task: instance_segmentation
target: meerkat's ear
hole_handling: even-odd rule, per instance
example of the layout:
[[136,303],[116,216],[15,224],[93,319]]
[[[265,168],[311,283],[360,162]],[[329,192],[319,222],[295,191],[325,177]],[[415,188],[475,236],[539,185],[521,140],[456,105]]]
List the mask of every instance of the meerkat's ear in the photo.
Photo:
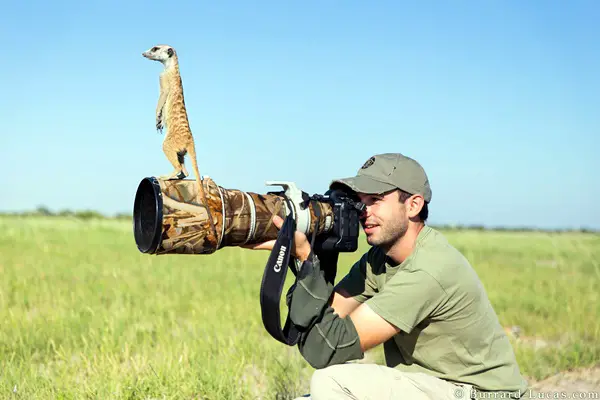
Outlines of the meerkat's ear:
[[173,49],[172,48],[168,48],[167,53],[169,57],[172,57],[174,53]]

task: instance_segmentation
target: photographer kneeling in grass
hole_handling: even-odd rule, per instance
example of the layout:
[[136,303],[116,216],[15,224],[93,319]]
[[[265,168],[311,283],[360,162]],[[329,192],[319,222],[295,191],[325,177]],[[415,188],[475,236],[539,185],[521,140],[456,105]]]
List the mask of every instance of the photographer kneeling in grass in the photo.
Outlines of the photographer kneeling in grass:
[[[521,374],[510,342],[501,326],[479,278],[463,255],[449,243],[440,232],[426,225],[431,192],[427,175],[419,163],[399,153],[374,155],[359,170],[357,176],[333,181],[332,185],[347,185],[366,206],[361,222],[368,243],[372,246],[353,266],[349,272],[335,287],[326,259],[313,251],[304,233],[296,232],[294,256],[302,265],[289,304],[289,318],[303,330],[298,346],[302,355],[316,370],[311,378],[310,399],[447,399],[492,398],[498,391],[497,398],[518,398],[524,395],[527,383]],[[361,359],[366,351],[383,343],[387,366],[346,362]],[[248,248],[271,250],[274,240]],[[280,229],[284,220],[275,216],[274,222]]]

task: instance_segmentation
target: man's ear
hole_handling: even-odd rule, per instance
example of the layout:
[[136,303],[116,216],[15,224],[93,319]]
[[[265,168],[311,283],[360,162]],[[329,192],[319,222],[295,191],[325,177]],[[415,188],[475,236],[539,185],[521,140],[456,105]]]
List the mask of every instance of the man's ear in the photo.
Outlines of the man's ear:
[[407,213],[409,218],[414,218],[418,216],[423,207],[424,207],[425,203],[423,196],[417,194],[410,197],[406,206],[407,206]]

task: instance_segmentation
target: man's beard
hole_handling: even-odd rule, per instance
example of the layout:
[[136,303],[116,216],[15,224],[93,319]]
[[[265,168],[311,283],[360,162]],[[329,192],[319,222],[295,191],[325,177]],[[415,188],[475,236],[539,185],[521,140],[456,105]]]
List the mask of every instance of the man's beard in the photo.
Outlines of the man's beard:
[[378,226],[378,232],[370,237],[367,237],[367,241],[370,245],[379,247],[386,251],[390,249],[400,239],[405,235],[408,229],[408,221],[402,218],[392,221],[387,221],[385,226],[381,225]]

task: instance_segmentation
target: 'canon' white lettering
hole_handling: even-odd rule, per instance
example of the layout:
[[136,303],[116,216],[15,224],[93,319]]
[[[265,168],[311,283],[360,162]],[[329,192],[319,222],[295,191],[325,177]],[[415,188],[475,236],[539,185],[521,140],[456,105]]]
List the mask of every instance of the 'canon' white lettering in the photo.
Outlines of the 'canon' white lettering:
[[276,261],[276,265],[274,266],[274,270],[275,272],[279,272],[281,271],[284,255],[285,255],[286,247],[282,245],[280,250]]

